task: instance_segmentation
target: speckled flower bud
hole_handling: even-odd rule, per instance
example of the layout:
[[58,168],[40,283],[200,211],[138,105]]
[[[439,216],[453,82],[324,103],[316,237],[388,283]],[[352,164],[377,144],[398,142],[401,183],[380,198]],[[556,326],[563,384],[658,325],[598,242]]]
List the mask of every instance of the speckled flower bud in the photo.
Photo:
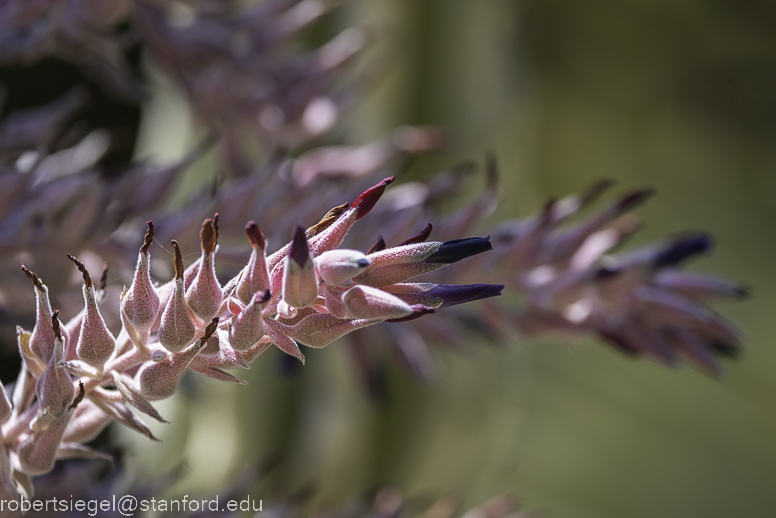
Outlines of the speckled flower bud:
[[318,288],[313,263],[310,257],[304,229],[297,225],[285,264],[282,288],[282,298],[289,306],[298,308],[307,306],[316,300],[318,294]]
[[83,264],[76,258],[68,253],[68,257],[75,263],[84,278],[83,293],[85,304],[85,310],[83,315],[80,333],[76,347],[76,353],[79,359],[99,370],[115,351],[115,338],[108,329],[101,315],[97,304],[95,290],[91,277]]
[[338,249],[325,252],[315,258],[315,264],[317,267],[320,278],[329,285],[337,285],[345,283],[349,281],[370,266],[370,261],[364,253],[356,250]]
[[158,332],[158,339],[162,346],[172,352],[178,352],[190,345],[196,334],[196,328],[190,316],[190,310],[185,300],[183,275],[184,273],[182,255],[177,241],[171,241],[175,254],[175,270],[176,274],[175,285],[173,293],[169,298],[163,311]]
[[203,224],[200,233],[202,255],[201,264],[196,275],[186,290],[186,301],[193,313],[205,322],[210,321],[218,312],[221,306],[222,290],[215,272],[214,258],[217,239],[216,219],[206,219]]
[[154,230],[153,223],[148,220],[148,231],[145,236],[144,243],[140,250],[132,284],[122,296],[120,307],[121,314],[127,325],[127,329],[131,338],[135,344],[141,347],[147,343],[149,331],[156,319],[160,306],[160,301],[150,277],[150,255],[148,251],[153,242]]
[[155,400],[166,399],[174,394],[182,377],[188,369],[189,365],[194,358],[207,344],[209,338],[215,333],[218,323],[218,318],[214,318],[205,330],[205,335],[198,341],[178,353],[172,354],[158,362],[151,361],[142,365],[136,376],[142,396],[149,400]]
[[44,285],[36,274],[22,265],[22,269],[25,274],[32,282],[35,288],[36,300],[36,322],[30,338],[30,348],[35,355],[44,363],[48,363],[52,353],[54,346],[55,337],[51,321],[52,315],[52,311],[49,299],[48,288]]
[[345,292],[342,299],[345,306],[350,316],[358,319],[381,320],[401,318],[409,315],[413,313],[413,309],[409,304],[395,296],[373,287],[357,285]]
[[54,348],[46,369],[36,383],[36,392],[39,408],[37,416],[31,425],[33,429],[44,429],[53,421],[65,413],[74,396],[74,389],[71,377],[64,367],[59,364],[64,354],[64,344],[58,321],[58,311],[55,311],[52,319],[53,329],[56,337]]
[[253,249],[247,265],[242,274],[236,288],[236,297],[244,304],[248,304],[256,293],[262,292],[268,289],[270,285],[265,255],[266,242],[258,226],[254,221],[250,221],[245,228],[245,232],[250,242]]
[[19,464],[22,472],[32,476],[45,474],[52,470],[55,463],[57,450],[61,442],[64,431],[69,421],[70,414],[66,412],[51,422],[49,426],[43,430],[33,431],[25,438],[21,442],[16,450]]
[[268,289],[262,293],[257,293],[246,307],[238,314],[234,318],[229,329],[229,342],[236,351],[245,351],[258,342],[264,334],[264,328],[261,313],[262,309],[272,297]]

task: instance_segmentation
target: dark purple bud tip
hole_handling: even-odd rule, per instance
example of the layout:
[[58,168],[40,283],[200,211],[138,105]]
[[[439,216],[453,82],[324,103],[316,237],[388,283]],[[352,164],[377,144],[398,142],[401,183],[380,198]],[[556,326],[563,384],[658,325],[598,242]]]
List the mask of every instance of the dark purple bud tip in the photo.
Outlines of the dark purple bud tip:
[[255,221],[251,220],[246,224],[245,228],[245,232],[252,246],[264,250],[265,246],[265,241],[264,237]]
[[440,248],[422,262],[427,263],[436,263],[449,264],[457,262],[461,260],[493,249],[489,240],[490,236],[485,237],[477,237],[454,240],[443,242]]
[[651,188],[640,189],[625,196],[617,203],[617,207],[620,212],[628,211],[642,203],[655,194],[655,190]]
[[421,304],[411,305],[413,313],[407,316],[399,318],[386,320],[386,322],[396,323],[399,322],[404,322],[414,320],[428,314],[432,314],[436,312],[435,308],[427,306]]
[[427,295],[443,299],[443,303],[439,308],[443,308],[469,302],[501,295],[505,285],[482,284],[458,285],[450,284],[440,284],[428,292]]
[[740,347],[734,344],[721,342],[715,342],[709,344],[713,352],[719,356],[723,356],[731,358],[736,359],[740,356],[741,351]]
[[400,243],[398,246],[400,246],[412,244],[425,242],[429,237],[433,227],[430,222],[426,227],[417,234]]
[[711,238],[706,234],[698,232],[680,238],[669,244],[659,253],[654,262],[654,267],[658,269],[678,264],[690,256],[710,250],[712,246]]
[[386,247],[386,243],[382,235],[378,236],[377,242],[367,251],[367,255],[381,251],[385,249]]
[[379,183],[363,192],[353,203],[351,207],[357,210],[357,219],[360,219],[369,213],[385,191],[385,188],[396,179],[392,176],[382,180]]
[[300,225],[297,225],[292,238],[291,246],[289,252],[289,257],[300,266],[303,266],[309,258],[309,249],[304,228]]

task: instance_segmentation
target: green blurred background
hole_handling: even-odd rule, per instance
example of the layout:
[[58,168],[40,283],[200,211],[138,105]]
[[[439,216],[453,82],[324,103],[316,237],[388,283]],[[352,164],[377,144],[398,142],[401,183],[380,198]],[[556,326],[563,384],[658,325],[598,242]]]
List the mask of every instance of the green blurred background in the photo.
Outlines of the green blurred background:
[[[369,399],[358,380],[346,350],[336,345],[309,353],[307,365],[292,377],[277,376],[278,351],[270,351],[247,375],[250,387],[233,387],[207,379],[159,407],[172,424],[158,429],[163,445],[123,433],[122,438],[136,448],[131,461],[144,472],[157,472],[186,459],[190,470],[179,486],[189,492],[216,488],[243,466],[279,453],[284,463],[262,490],[267,493],[312,482],[322,490],[315,504],[322,507],[380,483],[394,484],[411,495],[455,493],[471,506],[503,491],[518,495],[526,506],[554,518],[776,517],[776,277],[774,273],[776,197],[776,3],[764,0],[649,1],[351,0],[329,24],[334,28],[364,21],[388,29],[374,52],[389,70],[374,92],[351,113],[346,132],[351,143],[363,143],[405,122],[447,126],[455,142],[448,153],[420,160],[411,174],[430,174],[466,158],[481,158],[489,148],[498,154],[502,172],[502,217],[529,215],[548,198],[581,190],[599,178],[614,178],[622,190],[651,184],[659,194],[638,212],[646,224],[635,244],[686,229],[706,229],[716,238],[718,251],[692,267],[738,279],[753,287],[753,299],[717,307],[747,332],[747,350],[719,382],[689,369],[673,371],[646,362],[629,360],[596,342],[573,347],[559,341],[476,345],[468,355],[434,352],[437,372],[432,384],[416,384],[394,365],[388,371],[389,398],[379,405]],[[160,76],[154,99],[145,109],[137,154],[173,158],[195,139],[178,94]]]

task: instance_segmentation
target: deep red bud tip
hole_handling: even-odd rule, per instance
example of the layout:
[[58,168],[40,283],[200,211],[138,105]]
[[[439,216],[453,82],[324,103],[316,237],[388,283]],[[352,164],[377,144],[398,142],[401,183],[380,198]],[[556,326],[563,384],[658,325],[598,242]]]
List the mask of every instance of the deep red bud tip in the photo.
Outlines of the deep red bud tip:
[[245,228],[245,232],[252,246],[264,250],[265,246],[265,241],[264,237],[255,221],[251,220],[246,224]]
[[352,207],[357,210],[357,219],[360,219],[370,212],[376,203],[380,198],[384,192],[385,188],[396,179],[392,176],[382,180],[382,181],[365,191],[353,202]]
[[207,218],[203,223],[200,231],[201,247],[202,250],[207,253],[213,253],[217,242],[217,231],[214,219]]
[[291,246],[289,250],[289,258],[295,262],[302,267],[309,258],[309,249],[304,228],[300,225],[298,225],[294,232],[292,239]]

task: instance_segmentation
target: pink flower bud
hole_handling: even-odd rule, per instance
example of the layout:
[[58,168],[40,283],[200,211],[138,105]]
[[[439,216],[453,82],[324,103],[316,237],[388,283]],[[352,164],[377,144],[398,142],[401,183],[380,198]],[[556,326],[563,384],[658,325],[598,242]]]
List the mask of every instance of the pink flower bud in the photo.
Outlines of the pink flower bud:
[[64,414],[68,406],[73,401],[74,389],[71,377],[64,367],[59,364],[64,353],[64,342],[59,328],[58,311],[55,311],[52,317],[53,328],[56,338],[52,354],[46,369],[36,383],[36,392],[39,408],[37,419],[41,427],[45,428],[50,422]]
[[36,300],[36,323],[30,338],[30,350],[44,363],[48,363],[54,348],[55,337],[51,322],[52,312],[49,299],[48,288],[42,283],[37,275],[22,265],[22,269],[25,274],[32,282],[35,288]]
[[395,296],[373,287],[357,285],[348,290],[343,296],[343,302],[348,312],[353,318],[375,320],[381,320],[401,318],[409,315],[413,313],[413,309],[406,302]]
[[21,471],[28,475],[41,475],[47,473],[53,469],[55,463],[57,450],[61,442],[64,431],[69,421],[70,414],[66,412],[51,422],[49,426],[43,430],[33,431],[25,438],[21,442],[16,450]]
[[75,263],[84,278],[83,293],[85,304],[85,310],[83,316],[80,333],[76,347],[76,353],[79,359],[99,370],[115,351],[115,339],[108,329],[100,313],[96,300],[96,296],[93,283],[84,265],[69,253],[68,257]]
[[337,249],[324,252],[319,256],[315,260],[319,275],[323,281],[330,285],[337,285],[345,283],[365,270],[371,264],[366,255],[359,251],[343,249]]
[[176,274],[174,290],[163,311],[157,336],[161,345],[171,352],[177,352],[182,350],[190,344],[196,335],[196,328],[190,316],[190,310],[185,301],[183,274],[184,273],[182,255],[178,243],[173,240],[172,245],[175,252],[175,270]]
[[151,280],[149,263],[150,255],[148,251],[153,241],[154,232],[153,223],[148,220],[148,231],[145,237],[144,243],[140,250],[132,284],[122,296],[120,307],[121,315],[128,324],[127,329],[134,343],[139,346],[144,346],[148,339],[148,334],[157,317],[160,305],[159,297]]
[[290,306],[298,308],[307,306],[316,300],[318,293],[318,287],[312,260],[309,255],[309,251],[304,229],[299,225],[294,234],[291,246],[285,264],[282,288],[282,299]]
[[142,365],[136,376],[142,396],[149,400],[156,400],[168,398],[174,394],[181,379],[187,370],[194,357],[206,346],[209,339],[215,332],[218,324],[218,319],[214,318],[205,330],[205,334],[200,340],[181,351],[171,355],[158,362],[151,361]]
[[244,304],[248,304],[256,293],[265,291],[270,288],[269,277],[266,263],[265,252],[265,240],[259,228],[254,221],[250,221],[246,226],[245,231],[251,244],[253,249],[247,265],[243,271],[237,286],[236,291],[237,298]]
[[201,263],[196,275],[186,290],[186,301],[193,313],[206,323],[216,316],[221,306],[222,290],[215,273],[214,256],[217,239],[217,230],[215,224],[216,219],[206,219],[202,226],[200,233],[202,254]]
[[258,342],[264,334],[264,327],[261,315],[262,310],[271,297],[269,290],[264,291],[266,292],[256,294],[245,308],[237,315],[234,318],[229,329],[229,341],[234,349],[238,351],[245,351]]

